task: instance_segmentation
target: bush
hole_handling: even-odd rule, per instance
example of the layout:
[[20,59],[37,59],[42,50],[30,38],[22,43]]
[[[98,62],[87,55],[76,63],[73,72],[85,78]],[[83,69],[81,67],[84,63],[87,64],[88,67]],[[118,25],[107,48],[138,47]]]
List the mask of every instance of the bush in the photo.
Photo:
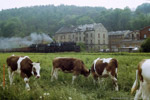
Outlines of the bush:
[[150,52],[150,38],[148,38],[142,43],[141,47],[141,51],[144,52]]
[[79,46],[80,46],[81,51],[86,51],[86,45],[83,43],[80,42],[76,44]]

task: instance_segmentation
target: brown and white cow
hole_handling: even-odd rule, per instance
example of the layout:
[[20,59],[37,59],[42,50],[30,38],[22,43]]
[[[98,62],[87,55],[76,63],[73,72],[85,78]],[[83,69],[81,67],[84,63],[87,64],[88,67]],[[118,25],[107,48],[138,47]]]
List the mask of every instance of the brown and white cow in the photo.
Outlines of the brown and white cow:
[[131,93],[132,95],[137,88],[138,86],[138,77],[140,80],[140,84],[139,91],[138,89],[134,98],[134,100],[138,100],[142,97],[143,100],[150,100],[150,59],[144,59],[146,60],[142,60],[138,65],[138,70],[136,70],[136,79],[133,85],[131,91]]
[[97,58],[96,61],[95,59],[91,68],[91,72],[93,76],[94,80],[94,82],[98,80],[98,78],[106,77],[110,76],[113,81],[113,82],[115,86],[115,90],[118,91],[117,75],[117,73],[118,63],[116,59],[110,58],[101,58],[103,59]]
[[7,58],[7,60],[8,71],[9,75],[10,85],[12,85],[13,81],[13,77],[15,72],[19,73],[24,80],[24,81],[26,84],[26,89],[29,90],[30,90],[29,81],[30,76],[35,75],[37,79],[38,78],[40,77],[40,63],[36,63],[31,61],[28,56],[15,56],[13,55]]
[[53,81],[54,76],[56,80],[57,78],[58,80],[58,70],[60,70],[64,72],[65,73],[73,73],[72,81],[72,85],[73,84],[76,77],[80,74],[85,75],[83,76],[88,77],[89,73],[90,75],[90,70],[86,68],[82,60],[74,58],[56,57],[58,58],[54,58],[53,60],[53,64],[51,76],[51,81]]

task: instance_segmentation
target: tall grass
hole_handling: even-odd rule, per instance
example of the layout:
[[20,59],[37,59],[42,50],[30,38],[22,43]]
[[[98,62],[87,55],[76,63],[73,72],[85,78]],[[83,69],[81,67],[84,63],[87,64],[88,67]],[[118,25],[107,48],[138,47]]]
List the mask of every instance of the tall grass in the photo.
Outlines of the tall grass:
[[[0,99],[3,100],[56,100],[100,100],[121,99],[130,99],[134,97],[130,95],[130,90],[135,79],[135,70],[137,67],[138,62],[142,60],[143,59],[148,59],[150,55],[150,54],[140,53],[78,53],[70,52],[72,53],[65,52],[63,53],[15,53],[13,54],[17,55],[21,55],[25,56],[26,55],[28,56],[35,62],[39,61],[41,64],[41,78],[39,79],[35,79],[35,77],[31,77],[30,80],[29,84],[31,88],[31,90],[26,92],[25,88],[25,84],[23,80],[20,76],[21,75],[15,75],[14,80],[14,85],[10,86],[7,72],[7,68],[6,71],[6,86],[4,90],[2,87],[2,79],[3,67],[2,69],[3,64],[6,64],[6,58],[11,55],[14,53],[12,53],[0,53]],[[73,57],[78,58],[84,61],[85,65],[89,68],[91,67],[93,60],[97,58],[97,57],[104,58],[115,58],[119,61],[118,76],[119,92],[115,92],[114,89],[112,82],[110,78],[106,78],[101,84],[93,84],[93,79],[91,75],[87,78],[81,75],[75,80],[75,84],[73,86],[71,83],[72,74],[68,74],[61,72],[59,72],[58,79],[53,82],[50,81],[51,75],[52,59],[56,57]]]

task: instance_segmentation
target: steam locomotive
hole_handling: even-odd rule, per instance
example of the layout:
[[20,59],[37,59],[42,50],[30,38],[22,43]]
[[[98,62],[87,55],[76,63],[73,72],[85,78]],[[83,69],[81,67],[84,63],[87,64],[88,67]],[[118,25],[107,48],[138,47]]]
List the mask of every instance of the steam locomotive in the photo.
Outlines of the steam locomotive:
[[76,52],[80,52],[80,46],[77,46],[76,43],[72,42],[67,42],[59,43],[53,42],[49,44],[33,44],[28,47],[16,48],[10,49],[0,50],[0,52],[35,52],[44,53],[59,52],[69,52],[73,51]]

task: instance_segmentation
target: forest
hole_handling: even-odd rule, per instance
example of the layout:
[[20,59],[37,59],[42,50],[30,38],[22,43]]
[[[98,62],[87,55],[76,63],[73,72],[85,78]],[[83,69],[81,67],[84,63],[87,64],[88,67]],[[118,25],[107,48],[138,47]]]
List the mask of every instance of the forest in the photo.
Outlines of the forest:
[[33,32],[50,34],[48,35],[53,36],[57,30],[63,26],[80,25],[94,23],[101,23],[106,27],[108,31],[127,30],[138,30],[142,29],[142,28],[150,25],[150,3],[145,3],[141,5],[139,5],[135,10],[131,10],[128,6],[123,9],[115,8],[117,9],[107,9],[103,7],[79,7],[71,5],[72,6],[62,5],[56,6],[52,5],[42,6],[38,6],[26,7],[9,9],[0,11],[0,37],[24,37],[29,35]]

